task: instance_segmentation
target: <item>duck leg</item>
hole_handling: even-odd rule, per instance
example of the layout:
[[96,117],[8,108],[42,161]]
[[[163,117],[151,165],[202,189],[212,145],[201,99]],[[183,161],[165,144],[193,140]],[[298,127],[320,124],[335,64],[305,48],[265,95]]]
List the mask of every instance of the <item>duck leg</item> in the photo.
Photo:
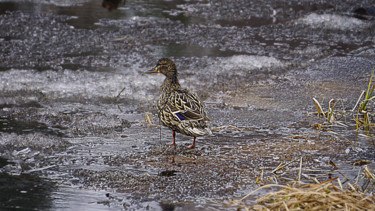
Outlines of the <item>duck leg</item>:
[[196,137],[194,137],[193,144],[187,147],[190,148],[195,148],[195,145]]
[[172,145],[176,146],[175,140],[176,134],[174,130],[173,130],[172,134],[173,138],[173,143],[169,143],[169,145]]

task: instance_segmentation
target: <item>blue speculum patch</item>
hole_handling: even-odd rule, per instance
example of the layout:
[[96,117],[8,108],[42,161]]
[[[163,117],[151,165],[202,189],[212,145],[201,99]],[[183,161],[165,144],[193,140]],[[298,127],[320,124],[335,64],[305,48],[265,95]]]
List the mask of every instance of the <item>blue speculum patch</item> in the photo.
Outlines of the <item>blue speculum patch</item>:
[[180,113],[175,113],[180,120],[186,120],[186,118]]

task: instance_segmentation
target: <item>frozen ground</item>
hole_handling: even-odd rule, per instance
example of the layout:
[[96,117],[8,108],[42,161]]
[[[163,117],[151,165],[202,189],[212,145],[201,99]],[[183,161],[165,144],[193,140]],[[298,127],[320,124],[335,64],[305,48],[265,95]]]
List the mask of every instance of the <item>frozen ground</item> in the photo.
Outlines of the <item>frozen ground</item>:
[[[370,6],[371,1],[342,1],[338,4],[327,1],[230,1],[143,1],[125,1],[115,10],[110,12],[97,1],[3,1],[0,5],[0,179],[6,182],[0,189],[11,194],[0,194],[0,208],[20,208],[69,210],[86,208],[100,210],[123,209],[190,210],[225,209],[221,203],[225,200],[241,197],[259,186],[254,181],[262,170],[266,176],[272,176],[271,171],[282,162],[286,162],[303,157],[305,173],[311,176],[318,176],[333,168],[327,161],[332,161],[348,176],[356,175],[359,168],[350,164],[357,160],[375,160],[373,138],[355,137],[355,127],[334,130],[354,143],[350,143],[343,138],[328,133],[301,139],[306,134],[319,132],[312,126],[324,120],[311,114],[316,110],[311,97],[323,97],[326,107],[330,98],[342,99],[346,110],[352,109],[362,90],[366,89],[371,71],[375,68],[374,22],[355,19],[350,12],[356,8]],[[178,148],[171,148],[165,144],[171,140],[171,131],[159,126],[154,106],[163,77],[142,74],[163,57],[172,57],[177,64],[181,84],[198,93],[207,106],[214,135],[198,139],[196,150],[185,149],[192,142],[192,138],[177,134]],[[144,121],[150,112],[152,123]],[[293,163],[289,170],[296,169],[299,164]],[[350,116],[346,124],[352,124]]]

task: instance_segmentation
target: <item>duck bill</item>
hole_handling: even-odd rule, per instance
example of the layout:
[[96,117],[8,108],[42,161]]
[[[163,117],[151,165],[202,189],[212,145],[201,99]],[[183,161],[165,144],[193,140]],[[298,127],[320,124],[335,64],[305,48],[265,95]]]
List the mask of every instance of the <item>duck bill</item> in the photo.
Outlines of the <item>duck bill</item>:
[[159,72],[158,68],[153,68],[153,69],[145,71],[145,73],[159,73]]

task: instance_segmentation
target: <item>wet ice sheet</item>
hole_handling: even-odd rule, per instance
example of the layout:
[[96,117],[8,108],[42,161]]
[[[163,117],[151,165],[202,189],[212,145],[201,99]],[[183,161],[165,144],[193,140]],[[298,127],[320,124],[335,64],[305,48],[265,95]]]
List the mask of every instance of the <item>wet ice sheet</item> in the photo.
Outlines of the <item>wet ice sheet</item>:
[[48,1],[40,0],[11,0],[13,1],[5,0],[0,0],[0,2],[14,2],[22,4],[23,3],[30,3],[52,4],[58,6],[63,6],[67,7],[89,2],[90,0],[56,0],[46,0]]
[[240,73],[243,71],[249,71],[247,72],[254,71],[252,72],[258,71],[262,71],[259,69],[273,69],[280,68],[284,65],[281,61],[277,59],[272,57],[260,56],[238,55],[230,57],[229,57],[218,61],[216,66],[212,66],[210,67],[212,72],[219,73],[218,69],[221,68],[223,69],[220,71],[227,71]]
[[348,30],[353,31],[362,30],[368,28],[371,24],[368,22],[363,21],[353,17],[336,15],[330,14],[318,14],[312,13],[300,19],[301,22],[313,28],[327,29],[334,30]]
[[118,200],[113,198],[108,192],[103,191],[85,190],[81,190],[73,189],[69,187],[63,187],[51,193],[51,197],[54,199],[52,204],[51,209],[58,210],[95,210],[99,211],[112,210],[120,210],[124,208]]
[[[85,99],[92,100],[100,98],[106,98],[115,100],[122,89],[121,98],[132,99],[136,99],[136,101],[152,103],[157,98],[158,92],[158,88],[164,79],[164,76],[150,76],[143,73],[147,67],[142,68],[137,64],[132,65],[121,70],[108,72],[103,75],[103,72],[77,71],[70,70],[56,71],[40,71],[14,69],[6,71],[0,72],[2,80],[0,84],[0,89],[7,90],[6,92],[22,94],[23,91],[34,92],[36,95],[29,95],[28,101],[37,101],[45,98],[59,100],[67,99],[71,100],[80,98],[77,102],[83,102]],[[251,75],[263,74],[271,69],[283,67],[283,63],[275,58],[269,57],[241,55],[236,56],[206,60],[205,63],[212,64],[201,70],[204,76],[194,69],[183,69],[182,65],[178,66],[182,75],[181,82],[183,86],[197,87],[200,89],[218,84],[218,79],[228,77],[244,77]],[[5,97],[7,93],[4,93],[3,104],[13,104],[18,101],[13,96]],[[150,64],[149,69],[155,64]],[[192,76],[182,78],[188,75]],[[143,82],[147,79],[147,83]]]
[[[80,102],[87,100],[94,100],[100,98],[116,101],[118,95],[123,88],[124,90],[121,94],[121,98],[136,99],[141,102],[150,101],[154,96],[148,90],[157,90],[156,86],[160,85],[162,80],[154,79],[148,83],[144,83],[142,70],[133,68],[128,68],[122,72],[111,72],[106,74],[84,71],[74,71],[66,70],[57,72],[55,71],[45,71],[41,72],[26,70],[13,70],[2,72],[0,74],[3,79],[1,82],[1,89],[6,89],[8,93],[15,93],[22,94],[22,92],[34,92],[35,95],[30,94],[27,101],[38,101],[44,98],[59,100],[66,100]],[[4,93],[2,100],[4,104],[11,104],[19,102],[16,97]],[[48,83],[45,82],[47,78]],[[82,99],[77,101],[77,99]]]

